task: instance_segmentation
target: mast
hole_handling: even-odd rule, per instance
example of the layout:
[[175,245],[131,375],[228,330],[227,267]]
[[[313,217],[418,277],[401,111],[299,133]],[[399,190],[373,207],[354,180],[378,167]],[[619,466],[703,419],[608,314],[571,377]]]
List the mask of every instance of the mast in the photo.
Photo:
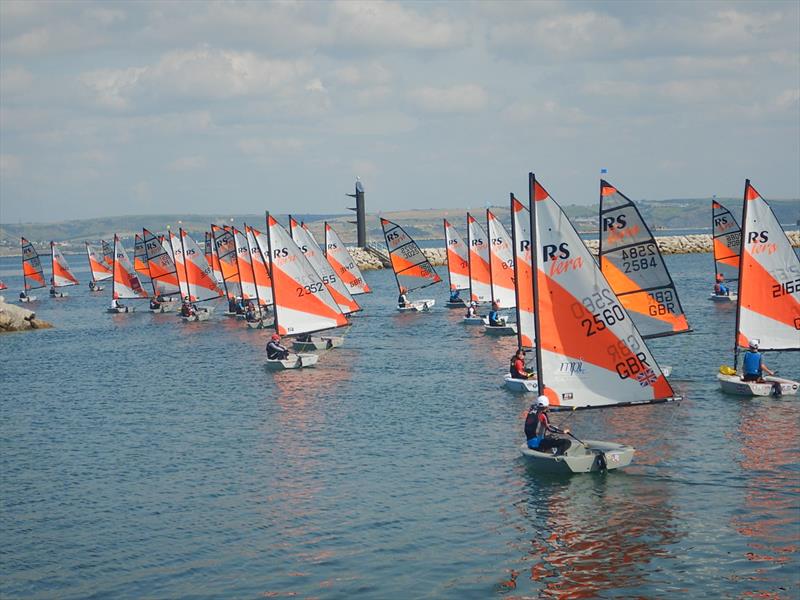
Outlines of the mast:
[[544,373],[542,366],[542,348],[540,328],[540,312],[538,282],[539,275],[538,266],[538,239],[536,225],[535,192],[536,179],[533,173],[529,171],[529,206],[531,247],[532,276],[532,280],[534,304],[534,324],[536,341],[535,346],[537,378],[539,390],[539,395],[543,395],[545,390]]
[[449,255],[448,242],[449,240],[447,230],[448,221],[443,218],[443,229],[445,237],[445,253],[446,263],[448,274],[448,280],[451,293],[452,293],[453,284],[452,279],[452,272],[450,266]]
[[733,350],[734,356],[734,369],[738,371],[738,335],[740,324],[741,310],[742,284],[744,272],[742,268],[743,264],[747,213],[748,207],[747,192],[750,186],[750,180],[746,178],[743,195],[742,217],[740,223],[741,230],[740,237],[740,247],[739,252],[740,260],[739,267],[740,269],[737,284],[737,303]]
[[[247,246],[250,257],[250,263],[254,281],[257,282],[254,261],[252,258],[252,248],[250,245],[250,237],[251,235],[248,231],[248,226],[245,221],[244,225],[246,242],[247,242]],[[257,284],[255,286],[257,305],[259,308],[259,313],[261,310],[261,302]]]
[[270,216],[268,211],[265,211],[266,232],[269,260],[267,261],[270,279],[273,283],[273,322],[276,333],[279,333],[278,316],[278,303],[275,298],[274,273],[272,259],[272,244],[270,226],[269,220]]
[[[523,348],[521,323],[519,287],[517,251],[516,228],[512,220],[512,239],[514,260],[513,261],[513,266],[515,286],[515,309],[517,329],[518,348]],[[514,202],[515,198],[513,193],[510,193],[510,213],[514,220]]]
[[489,249],[489,280],[490,294],[492,306],[494,305],[496,301],[494,291],[494,278],[492,266],[492,252],[491,248],[492,242],[490,230],[491,231],[489,220],[489,210],[487,207],[486,212],[486,217],[487,229],[486,227]]
[[470,214],[471,213],[467,212],[467,252],[468,262],[469,284],[469,294],[470,302],[473,301],[472,268],[471,254],[472,252],[471,248],[472,246],[471,233],[471,229],[469,225]]

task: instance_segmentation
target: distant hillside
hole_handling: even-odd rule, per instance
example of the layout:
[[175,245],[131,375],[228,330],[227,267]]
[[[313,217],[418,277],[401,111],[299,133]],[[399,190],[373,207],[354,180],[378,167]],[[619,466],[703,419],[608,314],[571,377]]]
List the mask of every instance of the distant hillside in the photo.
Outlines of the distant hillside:
[[[44,224],[30,223],[0,225],[0,255],[19,254],[19,237],[24,236],[41,248],[46,248],[51,240],[63,243],[63,250],[67,252],[83,251],[83,240],[111,239],[116,232],[129,248],[134,234],[145,227],[155,232],[164,232],[168,225],[174,229],[182,227],[202,241],[203,233],[210,228],[209,223],[224,224],[233,222],[240,226],[243,222],[263,228],[264,214],[247,214],[230,216],[173,214],[169,215],[135,215],[71,221]],[[655,201],[642,201],[637,203],[648,224],[653,230],[666,229],[710,229],[710,198],[698,199],[674,199]],[[383,212],[382,216],[400,223],[416,239],[442,239],[442,219],[447,218],[465,235],[465,216],[468,211],[477,218],[485,219],[485,207],[469,209],[424,209]],[[318,240],[322,241],[324,220],[330,221],[346,243],[354,243],[356,239],[355,225],[349,223],[355,218],[354,213],[327,215],[298,213],[293,217],[307,223]],[[569,205],[564,209],[579,231],[597,231],[597,206]],[[795,225],[800,221],[800,200],[771,200],[770,205],[781,223]],[[367,214],[368,239],[382,244],[382,232],[378,214]],[[508,205],[491,207],[507,227],[510,223]],[[736,216],[741,213],[741,200],[719,198]],[[286,223],[289,218],[285,215],[275,215],[281,222]]]

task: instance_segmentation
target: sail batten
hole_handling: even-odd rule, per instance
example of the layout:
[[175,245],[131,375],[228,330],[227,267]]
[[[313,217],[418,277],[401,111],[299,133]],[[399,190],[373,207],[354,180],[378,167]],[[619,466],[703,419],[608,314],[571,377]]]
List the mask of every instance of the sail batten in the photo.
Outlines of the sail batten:
[[427,258],[417,244],[401,226],[381,217],[381,222],[387,247],[398,288],[400,292],[421,289],[440,282],[440,278]]
[[357,264],[337,233],[329,223],[325,222],[325,256],[337,275],[342,279],[350,292],[352,296],[371,292]]

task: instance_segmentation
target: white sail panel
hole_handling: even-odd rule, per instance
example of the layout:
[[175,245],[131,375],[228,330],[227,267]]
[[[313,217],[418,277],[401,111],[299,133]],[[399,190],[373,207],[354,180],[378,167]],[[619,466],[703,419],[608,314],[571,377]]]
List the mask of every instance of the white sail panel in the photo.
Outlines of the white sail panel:
[[336,274],[342,279],[350,292],[352,296],[372,292],[365,280],[358,266],[336,231],[326,221],[325,226],[325,240],[326,258]]
[[614,293],[582,240],[559,206],[530,173],[531,216],[534,245],[534,260],[537,276],[534,288],[535,316],[538,325],[537,354],[539,369],[539,383],[553,406],[566,407],[590,407],[663,401],[673,397],[673,391],[624,307]]
[[207,231],[205,234],[205,240],[204,251],[205,257],[212,269],[212,273],[215,280],[220,287],[224,286],[221,270],[219,264],[219,260],[213,248],[213,238],[212,233]]
[[251,253],[251,260],[254,270],[256,290],[259,303],[262,306],[268,306],[273,304],[273,298],[272,285],[268,267],[257,243],[257,237],[263,237],[263,246],[267,246],[265,235],[254,228],[245,225],[245,229],[249,248]]
[[114,260],[113,264],[112,295],[113,299],[140,298],[147,298],[148,294],[143,288],[137,274],[133,267],[123,246],[117,235],[114,236],[113,252]]
[[153,289],[154,296],[166,296],[180,293],[180,288],[171,250],[167,251],[162,240],[147,229],[143,229],[143,240],[147,258],[148,271]]
[[737,345],[746,349],[750,340],[759,339],[761,350],[800,350],[800,262],[786,235],[768,204],[747,180],[745,186],[742,226],[743,239],[739,280]]
[[271,216],[267,215],[269,249],[262,247],[258,238],[256,240],[264,256],[270,256],[275,315],[275,328],[280,335],[295,335],[348,325],[348,321],[316,271],[286,230]]
[[445,235],[447,264],[450,286],[451,291],[458,290],[469,289],[469,255],[467,246],[453,225],[444,218],[443,223]]
[[739,255],[741,247],[741,228],[729,210],[716,200],[712,200],[712,215],[713,247],[716,274],[720,274],[728,281],[734,281],[738,279],[739,273]]
[[203,251],[194,239],[185,231],[181,229],[180,233],[182,245],[188,292],[191,301],[205,301],[221,297],[225,294],[217,285],[210,266],[206,260]]
[[401,293],[423,288],[442,281],[433,267],[417,244],[405,231],[401,226],[381,217],[382,227],[393,270],[395,274],[398,288]]
[[80,284],[75,276],[71,271],[65,258],[52,240],[51,243],[51,257],[53,277],[52,282],[55,287],[65,287]]
[[22,261],[24,285],[24,290],[30,290],[40,288],[45,286],[45,279],[43,269],[39,255],[35,248],[26,238],[21,238]]
[[236,244],[232,231],[227,227],[220,227],[212,224],[212,233],[214,244],[214,250],[219,261],[219,265],[223,280],[223,284],[228,298],[235,298],[241,296],[241,286],[239,282],[239,277]]
[[256,300],[257,294],[255,280],[255,274],[253,270],[250,253],[245,235],[237,229],[233,227],[233,233],[236,246],[236,255],[241,295],[244,300]]
[[689,332],[689,325],[679,300],[676,288],[653,236],[634,203],[609,183],[601,179],[600,208],[600,234],[599,259],[602,272],[631,317],[640,333],[645,338]]
[[324,257],[321,249],[306,227],[297,223],[294,219],[290,217],[290,231],[293,239],[317,272],[342,311],[346,315],[362,310],[352,296],[347,288]]
[[105,261],[102,252],[91,245],[87,242],[85,243],[90,270],[93,281],[97,282],[110,279],[113,275],[111,270]]
[[514,243],[515,271],[517,298],[517,326],[519,347],[530,350],[535,344],[535,325],[534,316],[533,285],[530,226],[530,217],[528,209],[517,199],[511,194],[512,231]]
[[471,215],[467,214],[469,257],[470,293],[472,301],[481,302],[491,302],[491,280],[489,260],[489,249],[488,238],[483,228]]
[[490,274],[492,289],[492,300],[498,304],[499,308],[514,308],[516,304],[516,299],[514,273],[513,245],[511,237],[502,223],[491,211],[487,210],[487,218],[489,233],[490,267]]

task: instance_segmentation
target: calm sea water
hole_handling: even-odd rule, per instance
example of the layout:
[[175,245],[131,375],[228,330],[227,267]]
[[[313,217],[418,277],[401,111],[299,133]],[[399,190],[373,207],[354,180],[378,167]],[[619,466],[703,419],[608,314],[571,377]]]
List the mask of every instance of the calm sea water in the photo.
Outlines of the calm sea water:
[[[713,272],[709,255],[666,256],[695,333],[651,342],[661,363],[674,365],[674,383],[686,399],[679,404],[577,413],[565,418],[578,436],[624,441],[639,447],[634,464],[623,472],[556,478],[529,473],[519,456],[523,420],[530,398],[510,394],[499,386],[515,340],[487,338],[459,324],[461,313],[438,307],[429,314],[402,315],[393,310],[397,292],[391,271],[367,272],[374,294],[358,298],[366,310],[354,319],[345,346],[322,356],[317,369],[271,374],[263,368],[266,332],[250,331],[221,316],[209,323],[183,324],[171,315],[107,315],[108,295],[90,296],[83,285],[65,300],[43,299],[34,309],[56,329],[1,336],[0,503],[0,596],[7,598],[177,597],[430,598],[698,598],[797,598],[800,593],[799,399],[745,399],[721,395],[714,377],[720,364],[730,362],[734,311],[706,300]],[[18,260],[2,259],[0,273],[14,298],[20,286]],[[767,364],[787,374],[800,375],[795,355],[767,356]],[[88,280],[82,257],[73,256],[81,280]],[[445,285],[426,290],[444,304]]]

